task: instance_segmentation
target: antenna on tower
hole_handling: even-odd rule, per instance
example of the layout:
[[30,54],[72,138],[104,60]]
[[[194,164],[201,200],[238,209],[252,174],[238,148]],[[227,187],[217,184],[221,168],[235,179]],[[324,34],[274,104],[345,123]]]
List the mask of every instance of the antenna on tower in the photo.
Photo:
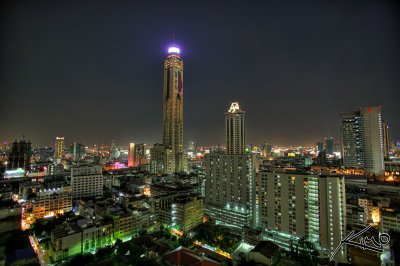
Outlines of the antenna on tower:
[[173,43],[175,41],[174,34],[173,32],[172,35]]

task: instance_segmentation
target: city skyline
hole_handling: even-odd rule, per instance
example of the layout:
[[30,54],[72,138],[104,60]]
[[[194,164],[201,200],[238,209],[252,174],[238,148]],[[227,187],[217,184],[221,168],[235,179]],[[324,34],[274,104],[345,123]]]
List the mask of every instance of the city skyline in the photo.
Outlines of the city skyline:
[[[210,15],[205,22],[202,16],[212,9],[194,4],[156,5],[144,4],[135,9],[128,3],[110,6],[102,2],[98,5],[85,3],[77,4],[62,2],[56,5],[45,5],[43,9],[33,4],[9,3],[3,13],[5,39],[1,43],[2,76],[0,84],[4,101],[1,108],[4,126],[0,130],[0,141],[19,139],[24,135],[35,144],[54,144],[55,136],[64,136],[66,143],[80,142],[86,145],[110,143],[112,139],[118,140],[119,145],[127,145],[131,141],[150,144],[162,141],[162,62],[167,54],[166,47],[171,44],[173,32],[185,59],[185,146],[191,139],[200,145],[224,144],[224,132],[218,125],[224,120],[219,116],[231,102],[238,101],[247,114],[246,119],[248,144],[260,145],[265,141],[274,145],[312,145],[326,137],[332,136],[339,142],[340,113],[368,106],[382,106],[382,116],[388,124],[390,140],[398,140],[400,133],[395,117],[400,111],[395,99],[399,99],[398,57],[398,29],[392,5],[388,2],[380,3],[372,1],[364,5],[336,3],[332,6],[320,4],[308,5],[252,4],[243,6],[238,3],[228,5],[216,4],[212,8],[219,12],[227,9],[227,15]],[[181,15],[170,18],[164,10],[178,10]],[[141,16],[140,12],[152,11],[157,19]],[[171,19],[169,25],[159,25],[167,16]],[[106,10],[110,12],[108,16],[97,16]],[[28,16],[33,11],[37,16]]]

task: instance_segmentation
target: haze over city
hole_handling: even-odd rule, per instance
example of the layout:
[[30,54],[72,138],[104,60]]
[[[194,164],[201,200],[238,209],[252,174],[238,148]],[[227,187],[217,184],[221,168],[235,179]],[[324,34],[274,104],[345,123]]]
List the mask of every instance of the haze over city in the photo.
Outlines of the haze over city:
[[312,1],[285,1],[277,3],[253,2],[249,4],[236,1],[229,4],[218,2],[212,4],[156,1],[150,3],[94,1],[78,2],[63,1],[53,2],[3,2],[0,50],[1,73],[0,84],[2,94],[0,140],[12,141],[24,135],[35,144],[53,144],[55,136],[64,135],[67,142],[78,141],[87,145],[108,143],[115,138],[122,146],[131,141],[145,142],[150,144],[161,141],[163,60],[167,54],[166,47],[174,41],[181,49],[185,65],[184,140],[195,140],[200,145],[224,144],[223,116],[232,101],[238,101],[242,109],[246,111],[247,141],[256,145],[266,141],[275,145],[310,145],[326,137],[339,138],[340,112],[354,110],[361,107],[382,105],[382,116],[390,127],[390,140],[397,140],[400,135],[399,123],[395,116],[399,114],[399,50],[398,5],[390,1],[335,2],[323,3]]

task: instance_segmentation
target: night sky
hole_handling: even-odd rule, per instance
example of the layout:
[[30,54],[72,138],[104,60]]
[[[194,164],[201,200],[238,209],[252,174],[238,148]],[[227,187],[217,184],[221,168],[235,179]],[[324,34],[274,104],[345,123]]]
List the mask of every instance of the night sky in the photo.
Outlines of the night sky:
[[181,47],[184,63],[185,141],[194,140],[200,145],[224,144],[224,114],[232,101],[238,101],[242,109],[246,111],[247,143],[260,144],[265,141],[275,145],[310,145],[328,136],[339,137],[340,113],[364,106],[382,105],[383,117],[389,124],[391,140],[400,139],[400,39],[399,6],[392,1],[267,1],[178,1],[10,1],[2,3],[0,17],[0,71],[1,111],[0,140],[10,141],[25,135],[35,144],[52,144],[56,136],[65,136],[67,144],[76,141],[88,145],[104,143],[109,145],[114,138],[122,146],[131,141],[152,144],[161,141],[163,64],[173,33],[177,44]]

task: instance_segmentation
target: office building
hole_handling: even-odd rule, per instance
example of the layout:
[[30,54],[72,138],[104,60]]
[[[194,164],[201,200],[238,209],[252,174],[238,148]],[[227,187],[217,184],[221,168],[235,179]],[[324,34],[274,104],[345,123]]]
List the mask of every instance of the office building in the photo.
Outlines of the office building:
[[38,219],[47,217],[51,217],[63,214],[70,211],[72,207],[72,186],[63,186],[56,188],[43,188],[39,189],[36,193],[29,195],[26,202],[26,206],[22,214],[23,224],[26,224],[27,227]]
[[256,180],[256,159],[254,154],[244,154],[245,150],[245,138],[244,111],[240,110],[238,103],[232,103],[231,107],[225,115],[225,125],[227,154],[215,152],[206,155],[205,161],[206,171],[205,194],[205,211],[206,215],[217,223],[239,229],[245,226],[253,227],[257,225],[256,202]]
[[180,56],[180,49],[172,45],[168,50],[168,56],[164,62],[163,109],[163,139],[162,143],[165,149],[171,150],[172,155],[171,159],[172,168],[172,172],[179,172],[187,170],[184,164],[183,130],[183,65],[184,67],[183,61]]
[[76,143],[74,143],[70,145],[69,151],[70,155],[74,161],[78,161],[83,159],[86,155],[86,147],[82,144]]
[[150,170],[152,173],[163,174],[172,174],[173,172],[173,154],[171,149],[166,149],[163,144],[156,143],[150,151],[151,157],[150,166]]
[[384,135],[381,116],[381,107],[372,107],[362,108],[358,111],[347,112],[341,114],[342,126],[341,125],[342,152],[343,164],[345,167],[360,168],[364,168],[366,173],[380,176],[384,174]]
[[160,221],[165,224],[169,225],[176,230],[183,232],[187,232],[194,228],[203,222],[204,208],[204,204],[203,199],[195,195],[180,195],[174,197],[173,201],[169,204],[167,204],[165,208],[158,210],[159,216]]
[[240,109],[238,102],[233,102],[228,110],[225,114],[225,122],[226,132],[225,130],[226,138],[226,150],[228,154],[244,154],[246,146],[245,143],[245,112]]
[[334,149],[334,141],[333,137],[329,137],[331,138],[327,138],[325,139],[326,143],[326,154],[333,155]]
[[264,158],[272,156],[272,147],[269,143],[265,143],[265,141],[262,145],[262,155]]
[[382,120],[383,139],[384,151],[384,160],[386,161],[390,161],[390,147],[389,132],[389,128],[388,124],[384,121]]
[[63,159],[64,155],[64,137],[56,137],[56,139],[54,147],[54,163],[56,164],[60,164],[62,159]]
[[76,167],[71,167],[71,184],[73,196],[73,199],[79,199],[87,197],[101,197],[103,194],[103,181],[102,166],[78,166]]
[[8,162],[6,166],[6,170],[18,170],[16,169],[28,170],[29,168],[31,155],[32,155],[31,143],[32,142],[23,140],[18,142],[17,141],[13,142],[12,145],[11,151],[8,156]]
[[[264,228],[267,233],[263,235],[269,240],[274,241],[280,246],[288,248],[291,238],[297,239],[304,237],[312,242],[323,255],[328,256],[334,251],[346,234],[346,207],[345,184],[343,176],[326,176],[301,172],[288,171],[275,169],[278,171],[265,171],[259,172],[259,186],[258,184],[260,226]],[[335,257],[335,261],[345,262],[346,253],[343,247]]]

